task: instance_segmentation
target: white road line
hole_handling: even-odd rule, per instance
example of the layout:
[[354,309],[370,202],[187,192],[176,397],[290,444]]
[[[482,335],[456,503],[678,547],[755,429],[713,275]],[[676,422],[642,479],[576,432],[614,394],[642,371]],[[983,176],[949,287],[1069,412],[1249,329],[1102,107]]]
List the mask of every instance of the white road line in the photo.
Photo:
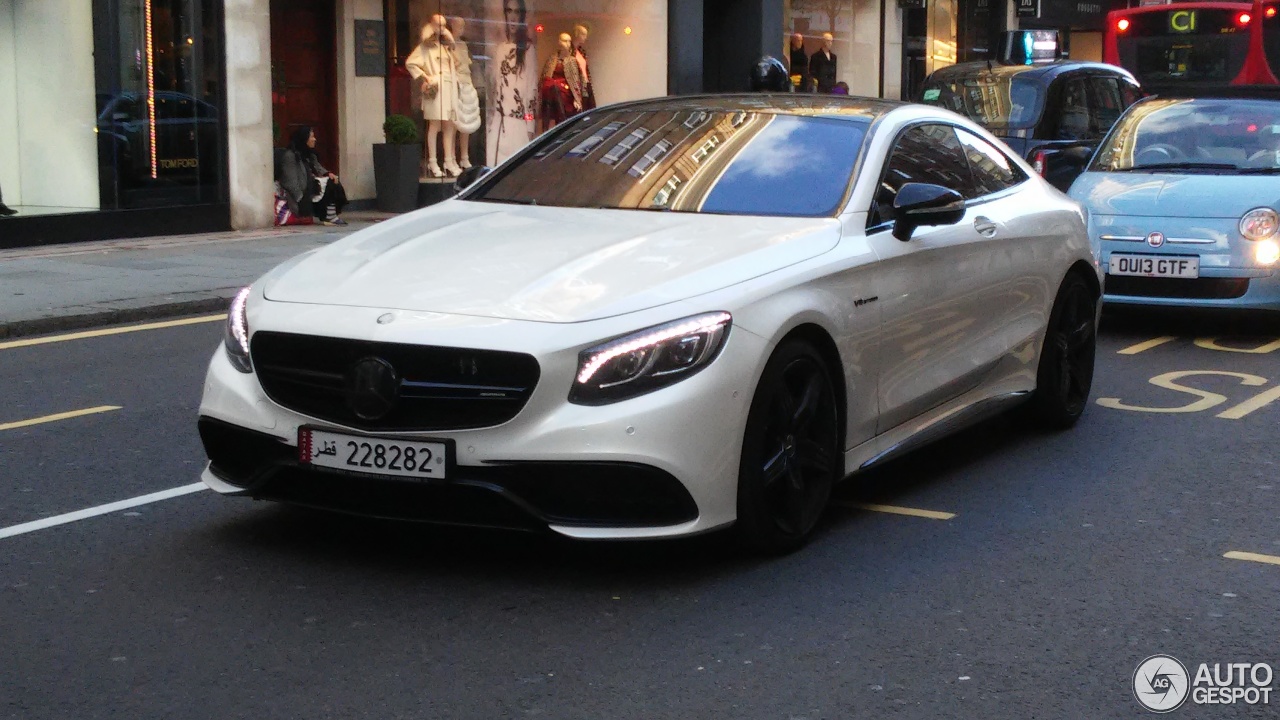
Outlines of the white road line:
[[207,489],[206,485],[201,482],[192,484],[120,501],[4,528],[0,528],[0,539],[11,537],[119,511],[197,492]]

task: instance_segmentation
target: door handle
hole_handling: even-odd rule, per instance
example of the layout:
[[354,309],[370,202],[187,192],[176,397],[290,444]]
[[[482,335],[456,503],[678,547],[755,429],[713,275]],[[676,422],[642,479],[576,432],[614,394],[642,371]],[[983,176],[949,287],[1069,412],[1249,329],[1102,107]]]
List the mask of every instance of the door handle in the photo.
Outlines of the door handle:
[[984,216],[977,216],[974,221],[974,227],[977,232],[985,237],[991,238],[997,234],[998,227],[996,223]]

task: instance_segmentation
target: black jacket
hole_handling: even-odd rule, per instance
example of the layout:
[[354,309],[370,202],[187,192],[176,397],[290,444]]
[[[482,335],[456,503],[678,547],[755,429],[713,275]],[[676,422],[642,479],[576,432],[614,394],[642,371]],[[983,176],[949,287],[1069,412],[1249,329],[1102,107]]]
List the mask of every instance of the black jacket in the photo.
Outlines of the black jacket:
[[817,84],[817,92],[829,94],[836,83],[837,55],[833,52],[829,58],[819,49],[809,58],[809,75]]
[[798,75],[801,76],[801,81],[797,89],[801,91],[806,91],[810,90],[809,83],[809,59],[802,47],[791,49],[790,53],[789,74],[794,77]]

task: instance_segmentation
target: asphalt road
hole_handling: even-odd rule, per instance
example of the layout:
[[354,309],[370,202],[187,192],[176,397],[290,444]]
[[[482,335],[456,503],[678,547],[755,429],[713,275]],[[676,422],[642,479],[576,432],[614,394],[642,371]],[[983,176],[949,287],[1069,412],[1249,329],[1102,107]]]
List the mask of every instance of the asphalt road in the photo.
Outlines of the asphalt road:
[[[1280,404],[1280,347],[1275,329],[1139,317],[1107,318],[1099,351],[1094,400],[1076,429],[1055,435],[1028,431],[1013,417],[998,418],[844,485],[816,541],[796,555],[768,560],[742,556],[721,536],[656,544],[578,544],[522,535],[437,529],[337,517],[198,492],[0,539],[0,718],[854,718],[1132,718],[1146,714],[1132,694],[1132,677],[1144,657],[1167,652],[1194,672],[1199,663],[1264,662],[1279,666],[1280,565],[1223,557],[1233,552],[1280,556],[1276,431]],[[194,427],[204,368],[221,335],[216,322],[0,350],[0,529],[194,483],[204,456]],[[1186,704],[1174,717],[1267,717],[1277,708]],[[859,509],[867,504],[937,511],[942,519]],[[92,414],[19,427],[15,423],[88,408]]]

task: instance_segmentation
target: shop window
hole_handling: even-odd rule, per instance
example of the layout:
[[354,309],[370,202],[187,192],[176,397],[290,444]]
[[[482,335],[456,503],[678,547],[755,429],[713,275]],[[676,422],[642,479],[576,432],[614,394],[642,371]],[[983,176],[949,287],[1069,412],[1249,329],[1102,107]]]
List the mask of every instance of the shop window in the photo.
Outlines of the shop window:
[[[179,206],[226,202],[225,133],[223,122],[221,3],[217,0],[42,0],[5,4],[11,21],[0,26],[0,57],[14,58],[13,66],[3,68],[13,80],[0,86],[0,107],[10,111],[10,122],[0,125],[0,190],[5,202],[25,216],[88,211]],[[92,46],[70,49],[66,42],[72,37],[92,38]]]
[[[389,48],[393,58],[388,81],[389,103],[393,111],[414,117],[424,129],[423,168],[430,171],[432,159],[449,175],[449,161],[461,162],[463,154],[474,164],[496,165],[511,157],[541,133],[603,105],[667,94],[667,0],[617,0],[603,7],[574,0],[388,0]],[[569,156],[583,159],[622,128],[591,128],[584,134],[561,135],[558,145],[539,148],[538,157],[549,161],[570,145]],[[442,76],[443,83],[424,100],[422,80],[429,74]]]
[[793,88],[798,92],[814,92],[879,97],[881,88],[880,43],[878,28],[881,20],[879,3],[848,0],[788,0],[784,5],[786,35],[781,39],[779,59],[788,67]]

